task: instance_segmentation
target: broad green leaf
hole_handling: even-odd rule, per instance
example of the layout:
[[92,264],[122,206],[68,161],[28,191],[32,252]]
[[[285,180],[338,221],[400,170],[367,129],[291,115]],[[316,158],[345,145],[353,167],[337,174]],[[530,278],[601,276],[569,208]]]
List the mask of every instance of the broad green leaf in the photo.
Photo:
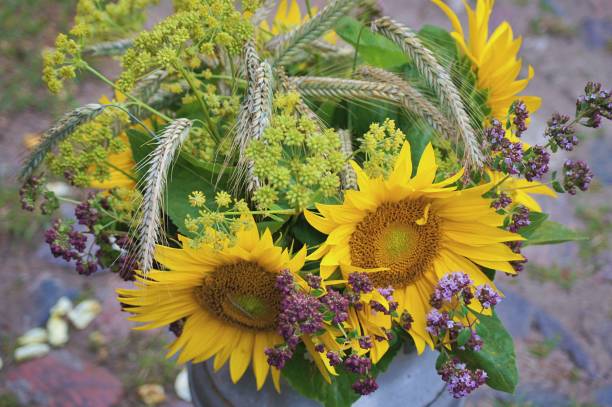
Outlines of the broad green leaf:
[[[197,209],[190,206],[188,202],[188,195],[195,190],[201,190],[207,197],[209,207],[214,207],[213,197],[218,189],[223,189],[226,185],[226,177],[218,174],[212,166],[206,164],[198,165],[194,164],[193,159],[187,160],[184,154],[180,154],[174,161],[167,179],[167,193],[165,199],[166,213],[177,227],[180,233],[187,236],[193,235],[185,228],[184,220],[187,215],[197,216]],[[134,160],[139,164],[145,161],[146,157],[152,152],[155,146],[149,136],[135,130],[128,130],[127,132]],[[145,166],[139,173],[139,177],[143,176],[147,169]]]
[[487,385],[494,389],[510,393],[513,393],[518,383],[518,373],[514,348],[513,340],[497,316],[494,314],[490,316],[479,315],[480,322],[477,328],[477,332],[484,342],[483,348],[479,351],[458,351],[455,355],[471,369],[481,368],[488,374]]
[[390,40],[381,35],[375,33],[358,21],[350,17],[342,17],[336,25],[335,31],[343,40],[352,45],[357,49],[359,58],[364,62],[371,65],[383,68],[391,68],[401,66],[408,62],[408,59],[400,48]]
[[555,244],[573,241],[589,240],[589,237],[579,232],[572,230],[561,224],[553,221],[546,220],[540,224],[538,228],[530,235],[524,245],[534,245]]

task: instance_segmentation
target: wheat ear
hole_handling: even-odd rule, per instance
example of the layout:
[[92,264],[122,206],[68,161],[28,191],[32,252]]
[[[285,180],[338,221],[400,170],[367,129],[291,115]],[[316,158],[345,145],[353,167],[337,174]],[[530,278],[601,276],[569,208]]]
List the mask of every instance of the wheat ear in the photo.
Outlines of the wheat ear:
[[[348,162],[344,166],[340,174],[341,184],[342,190],[357,189],[358,186],[356,174],[354,170]],[[351,158],[353,154],[352,139],[350,131],[346,129],[339,129],[338,132],[341,144],[341,150],[343,154],[347,160]]]
[[124,54],[127,50],[133,46],[133,39],[121,39],[119,40],[111,41],[94,44],[89,46],[84,49],[83,54],[85,56],[113,56],[120,55]]
[[149,167],[144,178],[143,204],[141,209],[142,217],[136,233],[139,239],[138,246],[138,255],[140,268],[144,274],[149,272],[153,264],[154,249],[159,237],[161,228],[161,212],[168,174],[175,153],[186,139],[192,126],[192,122],[187,119],[181,118],[173,121],[167,126],[156,140],[157,145],[149,158]]
[[63,116],[55,125],[45,132],[36,148],[25,161],[19,177],[23,179],[29,178],[40,165],[45,157],[57,144],[65,139],[73,133],[79,126],[92,120],[97,116],[102,113],[106,106],[98,104],[89,104],[72,111]]
[[469,118],[466,112],[458,90],[452,81],[447,71],[442,68],[431,51],[423,45],[416,34],[408,27],[396,22],[388,17],[383,17],[372,22],[372,30],[381,34],[393,41],[402,48],[405,53],[412,59],[416,68],[439,98],[443,107],[447,109],[451,119],[457,126],[462,139],[465,145],[465,160],[468,165],[474,164],[479,167],[483,166],[484,158],[475,133],[470,124]]
[[284,35],[282,40],[277,48],[275,57],[273,61],[273,65],[285,65],[290,63],[297,54],[298,56],[302,49],[331,29],[335,23],[349,11],[358,1],[354,0],[333,0],[312,18],[288,34]]
[[422,117],[436,130],[442,135],[451,139],[456,139],[456,130],[449,120],[442,114],[438,108],[416,89],[399,76],[380,68],[366,66],[362,66],[357,69],[357,74],[368,79],[382,82],[397,87],[401,93],[403,99],[402,104],[404,108]]
[[256,10],[251,18],[251,23],[257,27],[262,22],[267,19],[276,6],[277,2],[276,0],[264,0],[261,6]]

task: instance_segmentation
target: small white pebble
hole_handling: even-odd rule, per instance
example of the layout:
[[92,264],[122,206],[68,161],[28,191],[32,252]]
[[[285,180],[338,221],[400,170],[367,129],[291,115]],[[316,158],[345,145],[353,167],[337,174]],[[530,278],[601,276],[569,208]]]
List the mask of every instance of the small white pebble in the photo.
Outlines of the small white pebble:
[[34,328],[29,330],[17,339],[17,344],[21,346],[26,345],[38,343],[42,343],[46,342],[48,337],[47,332],[44,328]]
[[41,357],[49,353],[50,349],[49,345],[42,343],[34,343],[23,346],[16,348],[14,354],[14,359],[18,362],[30,359],[35,358]]
[[95,300],[85,300],[77,305],[75,308],[68,313],[68,318],[76,328],[80,330],[84,329],[94,320],[97,315],[101,312],[102,308],[99,302]]
[[61,297],[57,302],[51,309],[50,312],[51,316],[64,316],[68,314],[73,308],[73,306],[72,302],[69,298],[65,297]]
[[68,324],[65,320],[58,316],[53,316],[47,321],[47,326],[48,338],[49,344],[55,347],[59,347],[65,345],[68,341],[69,337],[68,332]]
[[177,376],[174,383],[175,391],[178,397],[183,400],[187,402],[192,402],[188,378],[187,369],[183,368]]

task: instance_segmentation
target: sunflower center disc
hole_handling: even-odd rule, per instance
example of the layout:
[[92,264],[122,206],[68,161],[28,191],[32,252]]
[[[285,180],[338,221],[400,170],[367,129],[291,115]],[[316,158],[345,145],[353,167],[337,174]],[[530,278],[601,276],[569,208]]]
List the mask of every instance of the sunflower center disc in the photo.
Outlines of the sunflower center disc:
[[232,265],[219,266],[214,272],[207,276],[202,285],[194,290],[195,297],[201,306],[223,320],[234,325],[244,328],[261,331],[275,330],[280,300],[280,295],[275,289],[276,275],[268,272],[255,263],[243,261]]
[[[371,273],[370,277],[374,285],[380,287],[404,287],[416,281],[428,270],[438,250],[440,237],[440,220],[434,213],[427,213],[427,201],[406,199],[395,203],[385,203],[379,206],[376,211],[368,214],[357,226],[350,239],[349,243],[352,265],[363,268],[375,268],[386,267],[388,270]],[[425,223],[420,225],[416,222]]]

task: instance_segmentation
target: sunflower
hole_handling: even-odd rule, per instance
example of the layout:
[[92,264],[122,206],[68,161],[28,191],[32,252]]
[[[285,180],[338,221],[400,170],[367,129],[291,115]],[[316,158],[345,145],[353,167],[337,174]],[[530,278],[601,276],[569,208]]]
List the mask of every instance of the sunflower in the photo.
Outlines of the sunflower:
[[[274,35],[278,35],[287,32],[296,27],[304,23],[310,19],[310,17],[307,13],[303,18],[298,4],[296,0],[280,0],[271,28],[266,20],[260,24],[260,27]],[[333,32],[331,32],[322,37],[328,42],[335,45],[337,41],[337,35]],[[313,16],[318,12],[318,7],[311,7],[310,11]]]
[[491,183],[496,186],[496,192],[501,193],[506,193],[512,200],[512,206],[519,204],[524,206],[533,211],[542,213],[542,209],[537,201],[530,194],[540,195],[544,195],[557,198],[557,194],[547,186],[537,181],[529,181],[515,177],[509,176],[500,172],[487,171]]
[[[398,314],[408,313],[414,321],[409,331],[419,352],[423,351],[426,344],[434,346],[426,330],[426,314],[429,308],[429,299],[439,279],[451,272],[461,271],[469,275],[476,285],[486,284],[495,287],[479,266],[514,274],[514,269],[509,262],[524,259],[521,255],[513,253],[504,242],[523,240],[520,236],[501,229],[504,217],[491,208],[491,200],[482,196],[494,186],[489,184],[457,191],[452,185],[461,177],[463,170],[442,182],[433,183],[437,170],[433,149],[430,143],[424,150],[414,178],[412,174],[411,150],[409,143],[405,142],[389,178],[369,178],[360,166],[352,162],[358,181],[359,190],[346,191],[342,205],[316,205],[320,215],[307,211],[306,218],[313,227],[329,237],[308,259],[321,259],[320,268],[322,277],[328,279],[339,266],[344,277],[355,271],[368,273],[375,287],[393,287],[395,291],[393,297],[399,303]],[[364,331],[369,331],[371,323],[369,313],[360,313],[356,316]]]
[[[302,281],[297,273],[303,266],[306,254],[305,247],[292,258],[288,251],[274,245],[271,234],[268,229],[260,236],[252,216],[242,218],[246,226],[236,234],[236,244],[219,251],[207,246],[192,248],[190,238],[180,237],[183,248],[156,247],[155,259],[171,271],[152,270],[147,276],[138,277],[138,289],[118,289],[119,299],[134,316],[129,319],[145,324],[135,329],[151,329],[164,326],[185,318],[182,334],[169,346],[168,358],[180,351],[178,362],[183,363],[187,361],[202,362],[214,356],[214,369],[218,371],[228,360],[231,379],[235,383],[242,377],[251,362],[258,389],[262,387],[270,371],[275,387],[279,390],[279,370],[268,365],[264,350],[283,342],[282,337],[277,334],[276,327],[281,297],[275,286],[277,275],[284,269],[288,269],[296,279]],[[331,374],[336,373],[314,349],[312,341],[308,338],[305,343],[317,365],[327,378],[326,364]],[[319,337],[327,344],[336,342],[325,333]]]
[[463,53],[469,57],[477,74],[477,85],[479,89],[488,90],[488,105],[492,111],[492,117],[504,121],[511,106],[516,100],[522,100],[530,112],[534,112],[541,106],[541,98],[534,96],[518,96],[527,86],[534,75],[534,69],[529,65],[527,78],[517,79],[522,67],[522,59],[516,59],[522,43],[522,37],[514,38],[512,29],[509,23],[505,21],[493,30],[493,34],[489,37],[489,21],[495,0],[477,0],[476,9],[472,9],[467,1],[463,0],[468,17],[469,35],[469,41],[466,37],[458,17],[442,0],[432,0],[447,16],[451,23],[454,30],[451,34],[458,44]]
[[[89,184],[91,188],[107,190],[114,188],[121,188],[134,189],[136,184],[134,172],[136,164],[133,158],[127,134],[124,132],[118,136],[124,146],[121,152],[108,155],[109,173],[109,177],[103,181],[92,179]],[[104,105],[113,103],[106,96],[102,96],[98,102]],[[120,93],[116,93],[116,101],[123,102],[126,98]],[[147,127],[152,123],[148,120]]]

